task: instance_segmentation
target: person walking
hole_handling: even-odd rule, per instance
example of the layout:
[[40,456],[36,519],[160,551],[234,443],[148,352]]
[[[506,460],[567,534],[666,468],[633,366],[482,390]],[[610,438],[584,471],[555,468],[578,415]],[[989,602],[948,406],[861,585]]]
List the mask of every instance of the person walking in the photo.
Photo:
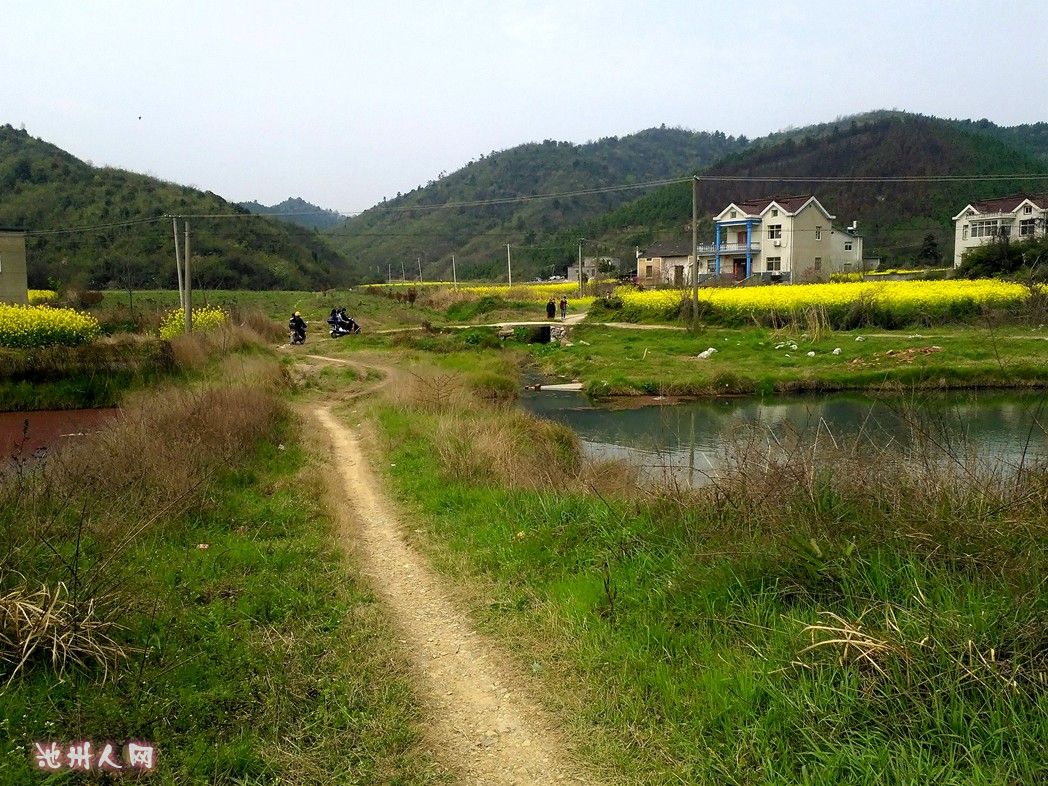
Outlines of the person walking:
[[557,307],[554,299],[550,297],[546,306],[546,310],[547,318],[551,320],[555,319],[556,315]]
[[560,311],[561,321],[565,321],[567,316],[568,302],[565,296],[562,296],[559,306],[560,306]]

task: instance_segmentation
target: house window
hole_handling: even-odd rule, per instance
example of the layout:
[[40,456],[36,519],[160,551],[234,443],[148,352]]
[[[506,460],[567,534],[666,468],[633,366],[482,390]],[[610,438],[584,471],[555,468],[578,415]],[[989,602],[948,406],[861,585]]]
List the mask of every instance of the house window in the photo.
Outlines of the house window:
[[999,234],[1005,235],[1009,235],[1009,227],[1003,226],[996,220],[985,220],[981,221],[975,221],[971,222],[971,231],[970,235],[972,238],[989,237],[995,236]]
[[967,240],[969,237],[969,228],[967,224],[962,226],[962,240]]
[[846,241],[844,245],[844,250],[847,251],[852,251],[853,249],[853,242],[851,241]]
[[1032,214],[1032,206],[1028,205],[1024,206],[1024,214]]
[[766,261],[766,268],[768,272],[781,272],[781,257],[768,257]]
[[820,242],[822,235],[822,226],[815,226],[815,240]]
[[1032,236],[1035,234],[1036,220],[1034,219],[1028,219],[1019,221],[1019,236]]
[[735,218],[737,217],[737,211],[733,210],[731,211],[730,212],[730,218],[734,219]]
[[647,278],[651,278],[653,274],[653,266],[651,265],[647,265],[645,269],[645,277]]
[[781,239],[781,232],[782,224],[775,224],[773,225],[769,225],[768,230],[769,234],[769,238],[774,239]]
[[779,210],[774,208],[771,212],[771,216],[776,218],[779,214]]
[[815,271],[822,271],[822,257],[815,257],[814,262],[814,267]]
[[708,272],[716,272],[716,260],[712,258],[708,260],[707,266]]

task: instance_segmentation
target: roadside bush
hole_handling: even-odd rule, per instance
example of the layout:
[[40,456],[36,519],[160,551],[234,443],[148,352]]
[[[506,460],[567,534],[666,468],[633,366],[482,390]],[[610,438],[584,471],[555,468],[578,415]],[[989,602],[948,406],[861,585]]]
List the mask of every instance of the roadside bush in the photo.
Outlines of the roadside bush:
[[71,309],[40,306],[0,305],[0,347],[28,349],[58,345],[76,346],[88,343],[100,334],[99,322],[92,316]]
[[[228,320],[228,314],[220,308],[207,306],[192,309],[192,323],[194,332],[207,333],[214,331],[225,325]],[[165,316],[161,324],[159,332],[161,338],[169,340],[185,333],[185,318],[183,310],[179,308],[171,311]]]

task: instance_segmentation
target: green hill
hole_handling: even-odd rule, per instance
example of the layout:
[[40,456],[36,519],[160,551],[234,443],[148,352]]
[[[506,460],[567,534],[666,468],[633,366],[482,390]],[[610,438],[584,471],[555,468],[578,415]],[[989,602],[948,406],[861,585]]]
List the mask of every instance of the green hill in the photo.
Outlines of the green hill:
[[[497,200],[518,195],[560,193],[678,177],[746,147],[749,141],[719,133],[697,133],[662,126],[623,137],[611,137],[581,145],[550,140],[519,146],[479,158],[456,172],[380,204],[326,232],[338,249],[357,262],[370,279],[385,279],[388,264],[398,276],[402,263],[410,270],[421,257],[426,278],[450,275],[450,255],[455,252],[460,275],[482,277],[502,275],[506,242],[532,247],[537,239],[601,215],[635,197],[640,191],[623,190],[568,198],[497,204]],[[436,204],[476,203],[456,209],[427,210]],[[539,266],[522,258],[523,269]]]
[[239,205],[253,214],[268,215],[285,222],[299,225],[309,229],[327,229],[333,226],[340,224],[345,220],[345,216],[335,211],[325,209],[297,197],[293,197],[268,207],[256,201],[241,202]]
[[[953,216],[970,200],[1037,188],[1036,183],[1013,180],[934,183],[818,183],[815,178],[845,176],[868,177],[952,174],[1004,174],[1048,172],[1048,163],[1013,148],[989,134],[968,129],[963,123],[900,113],[875,113],[776,135],[781,141],[756,140],[748,149],[727,157],[702,173],[709,175],[752,177],[812,177],[808,182],[702,182],[700,192],[700,238],[712,240],[712,215],[732,201],[791,193],[815,193],[842,225],[858,220],[867,256],[881,256],[892,264],[912,261],[929,231],[934,234],[947,260],[953,255]],[[656,239],[687,239],[690,234],[691,195],[689,183],[664,186],[585,224],[539,239],[543,263],[561,269],[573,259],[578,237],[589,237],[588,250],[632,260],[634,248]]]
[[96,288],[131,279],[137,287],[175,286],[171,222],[160,219],[165,214],[244,214],[244,219],[195,219],[191,220],[194,264],[198,286],[230,288],[291,288],[310,289],[351,282],[352,274],[346,259],[331,248],[324,238],[302,227],[248,214],[246,210],[214,194],[117,169],[93,167],[55,146],[6,125],[0,127],[0,225],[31,230],[106,225],[154,218],[150,222],[86,232],[32,235],[27,240],[30,287],[43,287],[55,279],[60,282],[81,281]]

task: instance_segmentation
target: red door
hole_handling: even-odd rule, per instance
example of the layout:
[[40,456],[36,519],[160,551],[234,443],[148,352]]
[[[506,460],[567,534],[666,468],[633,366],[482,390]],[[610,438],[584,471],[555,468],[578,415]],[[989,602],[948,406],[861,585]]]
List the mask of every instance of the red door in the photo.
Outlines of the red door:
[[746,231],[737,231],[737,241],[739,246],[745,247],[746,243],[746,235],[747,235]]
[[746,276],[746,263],[744,259],[735,259],[733,265],[733,275],[736,280],[743,280]]

